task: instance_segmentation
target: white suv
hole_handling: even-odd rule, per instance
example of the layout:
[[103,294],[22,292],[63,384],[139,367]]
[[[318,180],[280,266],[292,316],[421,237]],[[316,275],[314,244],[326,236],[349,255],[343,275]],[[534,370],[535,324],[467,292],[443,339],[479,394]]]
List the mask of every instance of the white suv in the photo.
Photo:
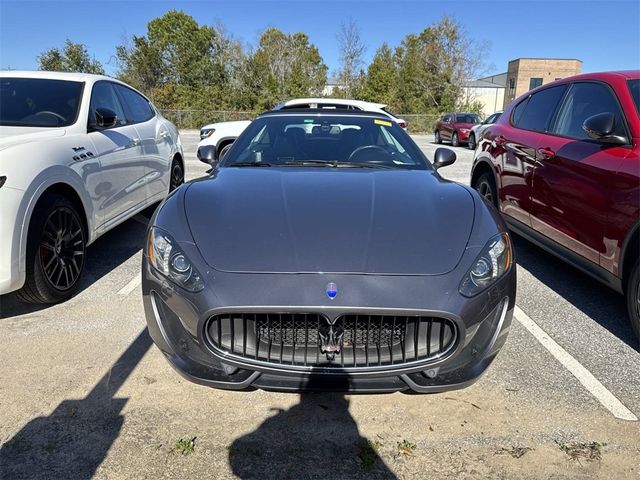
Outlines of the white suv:
[[18,299],[34,303],[53,303],[66,299],[77,291],[85,261],[86,247],[102,234],[149,206],[161,200],[184,181],[183,153],[177,129],[159,113],[147,98],[122,82],[104,76],[70,73],[2,71],[0,75],[0,295],[17,290]]

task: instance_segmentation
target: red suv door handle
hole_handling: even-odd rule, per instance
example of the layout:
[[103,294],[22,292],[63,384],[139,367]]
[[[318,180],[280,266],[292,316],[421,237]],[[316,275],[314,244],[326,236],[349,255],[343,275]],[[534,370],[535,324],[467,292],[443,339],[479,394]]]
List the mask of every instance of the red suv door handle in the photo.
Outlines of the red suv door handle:
[[538,155],[540,155],[541,159],[549,159],[555,157],[555,151],[549,148],[538,148],[537,151]]

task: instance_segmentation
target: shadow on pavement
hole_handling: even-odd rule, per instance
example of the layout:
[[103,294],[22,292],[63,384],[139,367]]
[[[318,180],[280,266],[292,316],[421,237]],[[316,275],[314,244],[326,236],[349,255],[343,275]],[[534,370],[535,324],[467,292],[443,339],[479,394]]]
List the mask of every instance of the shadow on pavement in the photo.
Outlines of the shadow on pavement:
[[[243,479],[292,479],[303,478],[336,479],[342,478],[393,479],[397,478],[387,467],[368,440],[360,435],[356,422],[349,412],[349,400],[341,393],[323,393],[310,391],[301,393],[299,403],[287,410],[275,409],[275,415],[267,419],[254,431],[235,440],[229,449],[229,463],[234,474]],[[349,381],[345,379],[343,384],[335,384],[337,391],[347,391]],[[309,391],[317,387],[312,376],[306,387]]]
[[[156,206],[144,211],[144,212],[116,227],[99,238],[94,243],[88,247],[87,251],[85,268],[80,283],[79,293],[88,288],[103,277],[122,264],[142,248],[144,241],[146,226],[142,221],[150,219]],[[35,312],[49,307],[50,305],[22,303],[12,294],[0,296],[0,319]]]
[[48,416],[33,419],[0,448],[0,478],[13,479],[44,479],[57,478],[70,480],[91,478],[118,436],[124,419],[120,413],[127,402],[127,398],[115,398],[115,394],[127,379],[149,349],[152,343],[146,327],[84,399],[76,400],[65,400]]
[[639,343],[633,332],[628,319],[625,297],[571,266],[528,241],[518,235],[514,235],[517,263],[544,284],[595,321],[604,327],[621,340],[633,348],[638,349]]

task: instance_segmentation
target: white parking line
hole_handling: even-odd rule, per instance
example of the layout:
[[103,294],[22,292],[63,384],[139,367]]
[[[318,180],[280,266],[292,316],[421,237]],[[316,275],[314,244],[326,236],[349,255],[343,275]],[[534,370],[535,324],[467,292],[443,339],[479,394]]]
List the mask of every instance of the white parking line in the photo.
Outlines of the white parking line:
[[121,295],[125,296],[129,294],[139,286],[140,286],[141,282],[141,274],[137,274],[134,278],[125,285],[122,289],[118,291],[118,294]]
[[517,306],[515,306],[514,317],[547,349],[569,372],[573,374],[594,397],[607,409],[616,417],[624,420],[635,421],[639,419],[626,407],[590,372],[540,328],[536,323]]

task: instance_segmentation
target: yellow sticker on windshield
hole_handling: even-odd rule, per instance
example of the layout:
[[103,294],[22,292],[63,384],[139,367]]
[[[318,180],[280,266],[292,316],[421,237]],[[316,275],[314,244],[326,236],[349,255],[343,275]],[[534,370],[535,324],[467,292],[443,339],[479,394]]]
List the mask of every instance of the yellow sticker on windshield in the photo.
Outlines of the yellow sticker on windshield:
[[374,123],[376,124],[385,126],[390,127],[392,126],[392,123],[387,121],[376,119],[374,119]]

